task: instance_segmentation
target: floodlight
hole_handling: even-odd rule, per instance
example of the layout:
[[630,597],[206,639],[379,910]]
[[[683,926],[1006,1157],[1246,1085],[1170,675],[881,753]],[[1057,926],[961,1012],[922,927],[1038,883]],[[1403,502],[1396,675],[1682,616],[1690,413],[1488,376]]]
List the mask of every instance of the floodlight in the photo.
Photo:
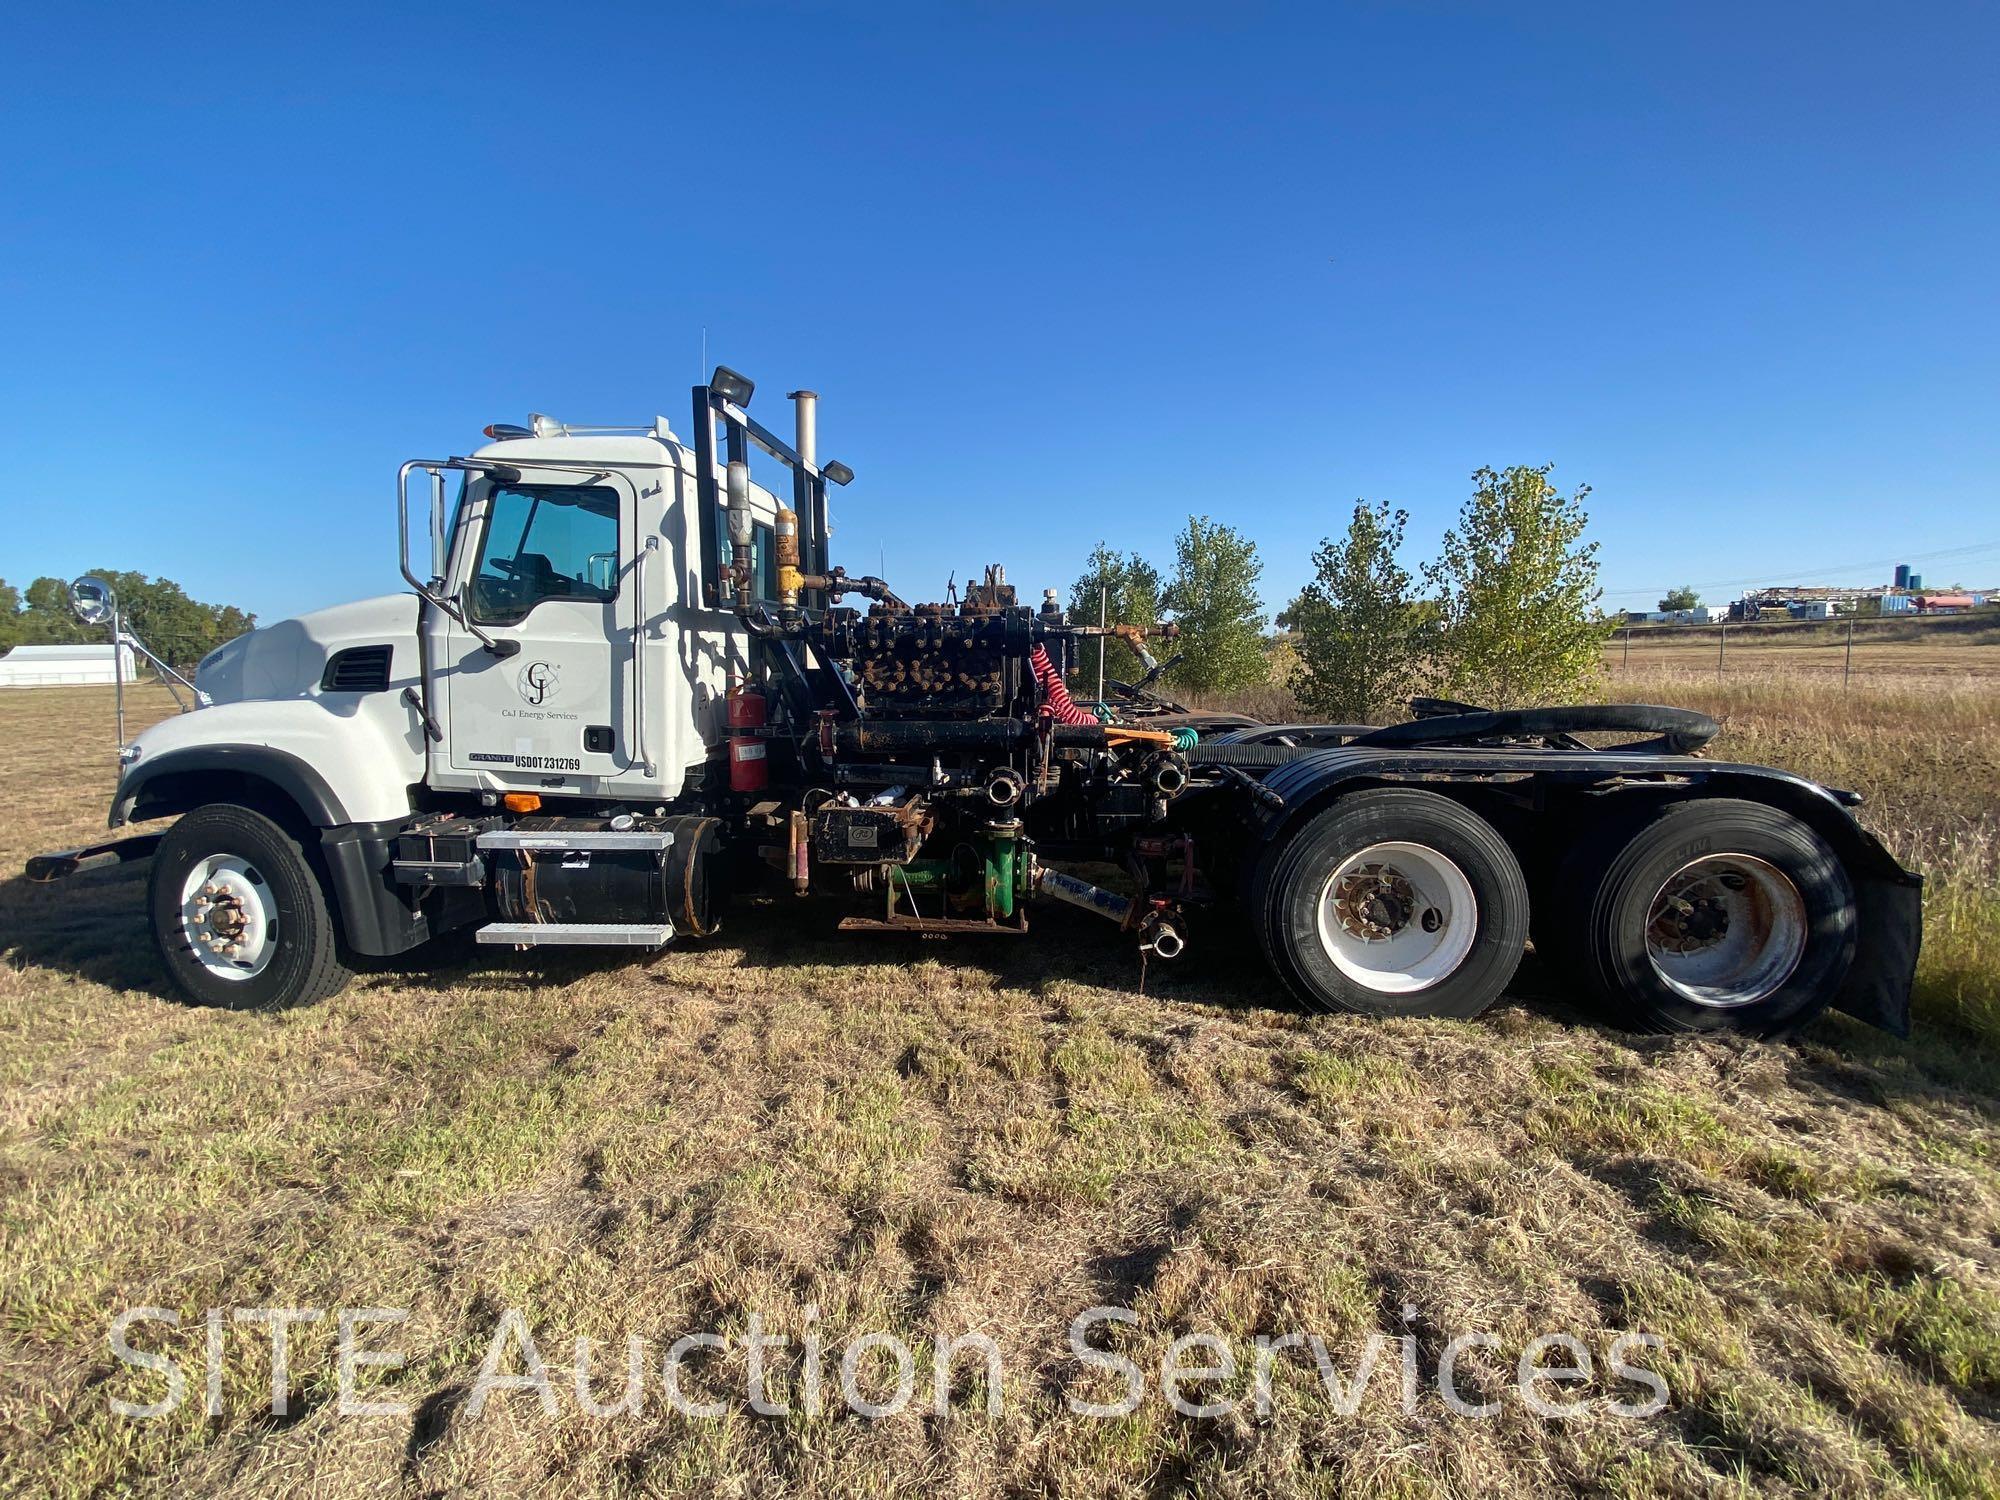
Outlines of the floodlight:
[[725,400],[739,407],[747,407],[754,391],[754,381],[725,366],[717,365],[710,381],[710,389]]

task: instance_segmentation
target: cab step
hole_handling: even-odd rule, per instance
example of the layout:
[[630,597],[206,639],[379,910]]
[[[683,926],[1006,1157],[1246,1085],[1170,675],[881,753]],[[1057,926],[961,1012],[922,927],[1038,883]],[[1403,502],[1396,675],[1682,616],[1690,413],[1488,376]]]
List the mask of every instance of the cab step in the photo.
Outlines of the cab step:
[[537,946],[590,946],[658,948],[668,943],[676,933],[671,923],[534,923],[498,922],[484,925],[476,933],[477,942],[482,945]]

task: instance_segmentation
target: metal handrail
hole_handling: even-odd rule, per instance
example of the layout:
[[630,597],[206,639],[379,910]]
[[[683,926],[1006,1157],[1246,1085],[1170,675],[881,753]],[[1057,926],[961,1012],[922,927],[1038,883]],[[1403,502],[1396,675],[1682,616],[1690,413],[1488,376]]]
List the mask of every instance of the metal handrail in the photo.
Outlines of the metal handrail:
[[428,584],[418,579],[411,570],[408,541],[408,506],[407,481],[410,474],[417,469],[430,466],[428,460],[408,460],[398,467],[397,482],[399,566],[402,575],[422,598],[432,594]]
[[[431,583],[418,579],[410,569],[408,542],[408,511],[407,478],[417,468],[428,469],[434,476],[432,533],[435,545],[442,547],[442,471],[447,469],[476,472],[513,468],[498,461],[489,462],[455,457],[444,460],[410,460],[401,465],[398,472],[399,566],[402,575],[422,600],[439,609],[478,639],[483,647],[496,656],[512,656],[518,649],[518,643],[496,640],[471,619],[468,612],[431,585],[442,580],[442,575],[436,575]],[[433,560],[440,566],[448,566],[448,559],[439,556]]]
[[656,766],[646,755],[645,744],[646,709],[645,704],[645,642],[648,631],[645,585],[648,558],[660,549],[659,537],[652,534],[638,551],[633,569],[634,585],[633,678],[634,722],[631,738],[633,761],[649,780],[656,775]]
[[407,480],[411,472],[419,467],[428,468],[434,477],[432,534],[434,539],[434,564],[438,561],[435,552],[435,539],[438,535],[441,510],[442,470],[420,459],[403,463],[398,472],[399,564],[402,574],[416,592],[419,602],[416,630],[416,641],[419,669],[419,701],[413,705],[420,721],[427,762],[433,745],[442,739],[442,731],[432,710],[435,700],[433,666],[425,611],[431,607],[443,608],[442,602],[428,584],[416,578],[409,565]]

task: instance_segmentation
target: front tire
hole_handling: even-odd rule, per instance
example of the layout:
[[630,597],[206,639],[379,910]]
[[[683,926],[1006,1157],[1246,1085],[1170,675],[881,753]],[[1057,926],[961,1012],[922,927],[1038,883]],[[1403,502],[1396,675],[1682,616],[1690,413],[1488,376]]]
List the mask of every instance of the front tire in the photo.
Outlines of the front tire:
[[1384,788],[1349,794],[1266,854],[1253,880],[1250,905],[1267,958],[1291,991],[1310,1009],[1375,1015],[1470,1018],[1495,1003],[1517,970],[1528,934],[1528,896],[1522,872],[1511,850],[1486,821],[1454,801],[1430,792]]
[[167,832],[154,856],[148,898],[153,938],[169,977],[178,992],[197,1004],[241,1009],[274,1008],[311,1003],[340,991],[351,977],[338,952],[334,926],[322,884],[296,841],[269,817],[234,804],[209,804],[186,814]]
[[1764,1038],[1790,1032],[1821,1013],[1836,995],[1854,959],[1858,917],[1852,883],[1834,852],[1801,820],[1762,804],[1734,799],[1693,799],[1668,805],[1640,821],[1614,824],[1568,857],[1558,878],[1558,911],[1547,932],[1561,969],[1582,982],[1605,1014],[1622,1024],[1664,1032],[1735,1032]]

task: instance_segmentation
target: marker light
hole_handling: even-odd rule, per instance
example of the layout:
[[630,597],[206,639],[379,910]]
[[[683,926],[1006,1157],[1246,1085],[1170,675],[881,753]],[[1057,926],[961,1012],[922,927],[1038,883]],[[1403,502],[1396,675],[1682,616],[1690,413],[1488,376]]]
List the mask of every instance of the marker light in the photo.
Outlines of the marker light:
[[503,423],[493,423],[485,426],[482,431],[487,438],[495,441],[525,439],[533,435],[530,429],[517,424]]

